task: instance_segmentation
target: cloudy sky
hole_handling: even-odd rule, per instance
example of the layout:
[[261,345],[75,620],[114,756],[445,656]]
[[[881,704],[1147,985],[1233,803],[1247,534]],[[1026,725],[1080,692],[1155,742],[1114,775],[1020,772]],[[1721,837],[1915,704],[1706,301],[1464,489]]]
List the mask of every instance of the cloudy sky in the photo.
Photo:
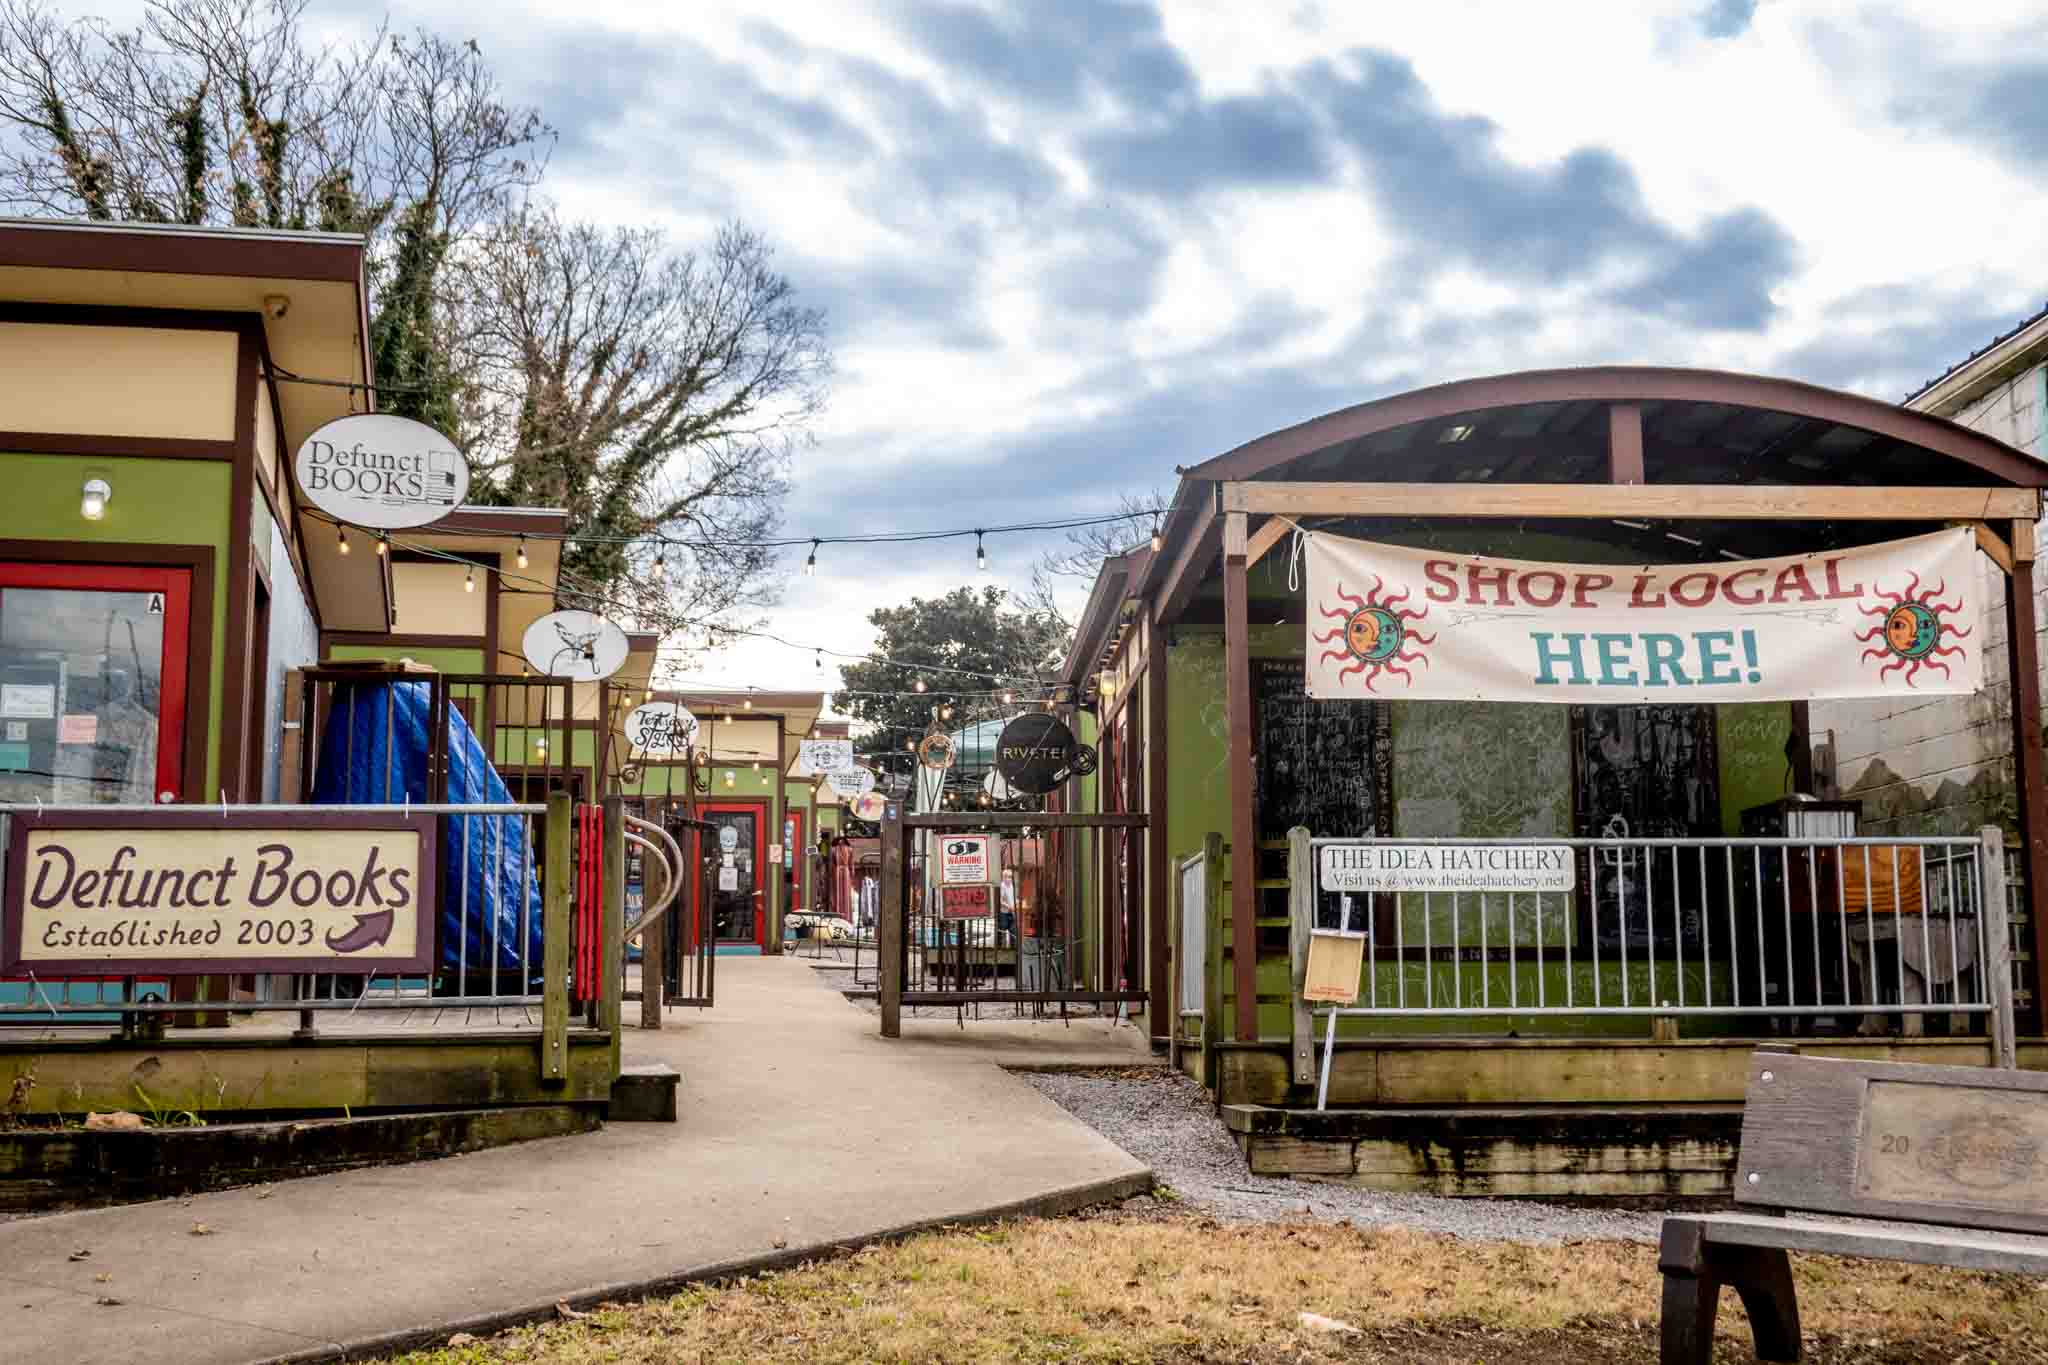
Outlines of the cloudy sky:
[[[801,294],[829,309],[839,377],[788,510],[793,535],[1087,516],[1171,483],[1173,471],[1279,426],[1414,385],[1523,368],[1617,361],[1697,365],[1783,374],[1895,400],[2042,304],[2048,277],[2048,27],[2027,0],[1880,6],[1740,0],[1370,3],[1366,0],[975,0],[577,0],[403,0],[390,17],[479,41],[516,98],[535,102],[561,131],[547,186],[573,215],[665,226],[685,245],[736,217],[768,233]],[[774,627],[793,640],[852,650],[865,646],[868,608],[974,581],[971,540],[905,553],[827,547],[814,581],[793,573]],[[830,685],[807,654],[755,643],[693,674],[760,685]],[[1020,584],[1041,544],[1009,537],[989,542],[994,581]],[[385,6],[315,0],[315,13],[338,28],[375,20]]]

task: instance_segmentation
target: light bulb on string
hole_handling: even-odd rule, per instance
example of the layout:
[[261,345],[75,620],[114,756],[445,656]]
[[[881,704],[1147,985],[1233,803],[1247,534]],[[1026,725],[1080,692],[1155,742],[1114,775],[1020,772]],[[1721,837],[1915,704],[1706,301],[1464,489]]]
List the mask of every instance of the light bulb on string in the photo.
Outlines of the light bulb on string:
[[984,572],[988,571],[988,561],[983,541],[983,531],[978,529],[975,533],[977,538],[976,553],[976,566],[978,571]]
[[521,535],[518,541],[516,556],[516,565],[523,570],[529,566],[529,558],[526,550],[525,537]]
[[1150,542],[1150,549],[1155,554],[1161,551],[1163,547],[1162,525],[1160,520],[1155,516]]
[[812,549],[806,561],[804,572],[807,577],[815,577],[817,565],[817,550],[822,542],[818,540],[814,539],[812,543]]
[[388,538],[380,535],[376,540],[374,549],[376,556],[382,558],[387,554]]
[[337,523],[338,553],[345,556],[353,552],[347,533],[346,527]]
[[822,648],[814,650],[814,668],[822,672]]
[[1002,701],[1006,705],[1013,705],[1015,702],[1015,694],[1013,690],[1005,689],[1001,694]]
[[653,563],[653,571],[657,579],[665,580],[667,574],[665,555],[665,546],[657,548],[657,553]]
[[913,684],[913,690],[919,694],[924,694],[927,690],[927,685],[923,677],[918,677]]
[[464,590],[467,593],[474,593],[475,589],[474,567],[466,571],[465,577]]
[[751,686],[747,695],[743,698],[742,705],[742,709],[752,709],[753,703],[751,692],[752,692]]

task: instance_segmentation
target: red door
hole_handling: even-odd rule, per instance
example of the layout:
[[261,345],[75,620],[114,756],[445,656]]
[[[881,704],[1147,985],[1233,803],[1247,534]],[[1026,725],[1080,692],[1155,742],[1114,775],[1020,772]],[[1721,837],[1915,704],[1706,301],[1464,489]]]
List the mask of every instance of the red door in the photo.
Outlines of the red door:
[[768,807],[762,802],[707,803],[699,807],[699,816],[715,827],[717,869],[714,874],[713,917],[719,942],[765,944],[765,860]]
[[188,689],[187,662],[191,589],[189,569],[136,566],[0,562],[0,801],[64,804],[150,804],[183,799]]

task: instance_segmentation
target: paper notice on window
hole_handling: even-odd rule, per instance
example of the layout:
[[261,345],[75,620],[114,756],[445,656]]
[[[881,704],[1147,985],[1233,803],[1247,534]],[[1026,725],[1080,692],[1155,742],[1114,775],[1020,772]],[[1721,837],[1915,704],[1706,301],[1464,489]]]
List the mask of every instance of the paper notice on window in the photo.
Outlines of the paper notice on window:
[[56,687],[48,684],[0,684],[0,718],[17,719],[50,719],[56,714]]
[[718,889],[723,892],[735,892],[739,889],[738,884],[738,872],[736,868],[728,866],[719,869]]
[[60,719],[58,740],[60,744],[92,744],[96,742],[98,717],[95,713],[66,714]]

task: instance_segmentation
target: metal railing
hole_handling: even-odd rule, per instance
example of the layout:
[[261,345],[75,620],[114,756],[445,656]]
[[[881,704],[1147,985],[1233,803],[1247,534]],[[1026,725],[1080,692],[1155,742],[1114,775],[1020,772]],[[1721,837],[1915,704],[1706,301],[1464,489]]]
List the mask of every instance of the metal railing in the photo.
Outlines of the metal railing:
[[[106,973],[89,976],[41,976],[27,970],[0,982],[0,1027],[42,1024],[119,1025],[124,1032],[171,1016],[297,1011],[307,1031],[319,1012],[367,1013],[392,1010],[501,1008],[516,1011],[509,1023],[537,1025],[549,985],[544,931],[559,923],[568,963],[590,959],[577,940],[591,929],[577,916],[548,906],[548,805],[522,803],[407,805],[255,805],[223,807],[239,818],[275,814],[283,827],[310,814],[407,812],[435,816],[435,844],[422,855],[436,860],[433,965],[428,971],[249,973],[225,961],[220,971],[200,974],[121,973],[119,961],[110,960]],[[67,810],[90,816],[158,811],[158,807],[89,805],[72,807],[0,806],[0,847],[14,813]],[[564,832],[557,845],[565,860],[578,857]]]
[[[1937,1014],[1983,1018],[2002,1065],[2013,1053],[2013,1010],[2007,857],[2002,834],[1989,828],[1976,837],[1522,839],[1316,839],[1295,831],[1292,898],[1297,942],[1305,953],[1316,936],[1349,940],[1362,959],[1356,1002],[1317,1010],[1298,1002],[1296,1015],[1321,1014],[1326,1025],[1317,1106],[1324,1102],[1339,1019],[1530,1016],[1754,1018],[1793,1032],[1825,1017],[1842,1024]],[[1515,847],[1569,849],[1571,890],[1323,891],[1318,870],[1324,849],[1375,845],[1424,849],[1432,866],[1455,861],[1455,849]]]

